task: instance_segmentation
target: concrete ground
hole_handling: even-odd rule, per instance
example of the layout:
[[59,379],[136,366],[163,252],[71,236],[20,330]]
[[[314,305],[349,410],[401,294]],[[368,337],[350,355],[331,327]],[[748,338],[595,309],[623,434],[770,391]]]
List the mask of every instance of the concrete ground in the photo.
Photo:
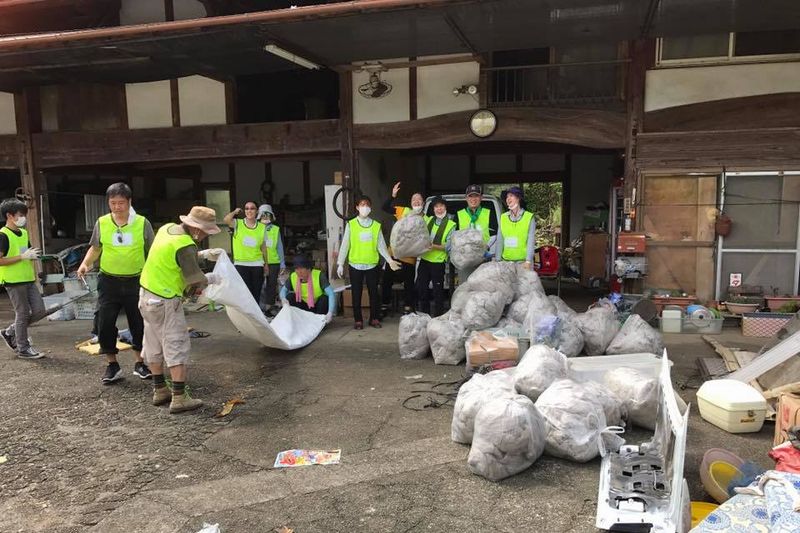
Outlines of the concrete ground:
[[[47,352],[46,360],[21,361],[6,350],[0,351],[3,371],[0,392],[0,455],[8,459],[0,467],[0,532],[197,532],[205,522],[219,523],[223,532],[270,532],[285,525],[297,532],[445,532],[594,531],[599,459],[583,465],[543,456],[531,469],[497,484],[471,474],[465,465],[469,448],[449,441],[451,406],[414,411],[403,407],[403,400],[431,384],[414,384],[416,374],[431,383],[452,381],[462,377],[462,367],[435,366],[431,360],[400,361],[397,351],[397,317],[387,319],[382,330],[353,331],[347,319],[337,318],[311,346],[293,353],[268,349],[238,335],[224,313],[189,314],[189,325],[212,334],[209,338],[194,339],[189,383],[193,394],[207,402],[200,412],[175,415],[150,404],[150,383],[129,374],[122,383],[105,387],[99,382],[105,363],[72,348],[89,334],[89,321],[44,322],[30,330],[35,346]],[[713,350],[697,335],[670,335],[665,340],[674,363],[673,380],[692,409],[685,474],[694,500],[707,500],[697,472],[704,451],[712,447],[723,447],[769,468],[773,424],[756,434],[730,435],[701,420],[694,405],[698,378],[694,361],[699,356],[714,356]],[[291,448],[342,449],[341,465],[272,469],[277,452]],[[756,348],[762,341],[744,339],[733,329],[718,337],[724,343]],[[247,400],[224,419],[213,417],[224,401],[239,396]],[[0,298],[0,321],[9,319],[8,301]],[[408,405],[420,408],[432,395],[424,393]],[[123,354],[120,361],[127,372],[132,370],[132,356]],[[646,440],[647,433],[636,430],[628,436],[631,441]]]

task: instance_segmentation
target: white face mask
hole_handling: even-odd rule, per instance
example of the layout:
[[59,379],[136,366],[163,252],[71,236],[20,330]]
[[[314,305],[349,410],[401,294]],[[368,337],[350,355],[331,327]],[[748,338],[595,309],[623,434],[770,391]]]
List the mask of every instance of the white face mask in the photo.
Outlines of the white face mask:
[[19,216],[15,221],[15,225],[18,227],[25,227],[27,220],[25,216]]
[[359,206],[358,209],[359,216],[362,218],[366,218],[371,212],[371,208],[368,206]]
[[416,207],[412,207],[412,212],[416,214],[421,212],[422,210],[422,206],[414,206]]

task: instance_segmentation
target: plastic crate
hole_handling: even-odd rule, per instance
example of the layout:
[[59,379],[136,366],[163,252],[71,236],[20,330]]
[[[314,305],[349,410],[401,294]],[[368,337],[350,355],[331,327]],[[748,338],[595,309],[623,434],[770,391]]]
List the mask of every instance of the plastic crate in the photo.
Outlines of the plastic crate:
[[744,313],[742,316],[742,332],[743,336],[754,337],[773,337],[796,315],[789,313]]
[[[681,319],[681,326],[680,333],[705,334],[720,334],[724,323],[724,318],[714,319],[709,319],[703,322],[699,322],[698,320],[686,317]],[[663,333],[665,319],[664,319],[659,317],[660,329]],[[666,319],[668,323],[673,320],[678,320],[676,319]]]
[[97,300],[93,298],[86,297],[79,300],[74,303],[74,309],[75,319],[82,320],[93,320],[95,315]]
[[[63,283],[65,292],[84,292],[87,288],[80,279],[76,277],[65,277],[62,282]],[[87,272],[84,278],[90,289],[94,291],[97,289],[98,273],[94,272]]]

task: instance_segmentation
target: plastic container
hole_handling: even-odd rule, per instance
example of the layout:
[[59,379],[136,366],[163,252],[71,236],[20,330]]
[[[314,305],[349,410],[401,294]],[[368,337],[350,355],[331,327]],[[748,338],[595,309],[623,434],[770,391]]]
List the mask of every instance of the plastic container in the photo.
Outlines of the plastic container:
[[691,526],[693,528],[700,524],[706,517],[719,507],[719,505],[705,502],[691,501]]
[[661,331],[665,333],[680,333],[682,330],[682,325],[683,311],[680,309],[669,308],[663,310],[660,319]]
[[763,425],[767,406],[766,400],[756,389],[749,385],[736,380],[728,379],[706,381],[697,392],[698,406],[702,418],[720,428],[731,433],[741,433],[758,432]]
[[[724,322],[724,318],[719,318],[700,320],[690,317],[686,317],[678,319],[671,316],[665,319],[663,316],[659,320],[660,324],[660,328],[663,333],[681,333],[704,334],[721,334]],[[670,312],[665,309],[664,313]]]
[[86,297],[75,302],[74,306],[75,310],[75,319],[80,320],[92,320],[94,319],[97,303],[97,299]]
[[648,377],[658,378],[661,364],[661,357],[647,353],[594,356],[567,358],[569,377],[577,381],[594,381],[602,383],[606,372],[621,367],[633,368]]
[[744,313],[742,316],[742,335],[750,337],[773,337],[793,319],[796,315],[789,313]]

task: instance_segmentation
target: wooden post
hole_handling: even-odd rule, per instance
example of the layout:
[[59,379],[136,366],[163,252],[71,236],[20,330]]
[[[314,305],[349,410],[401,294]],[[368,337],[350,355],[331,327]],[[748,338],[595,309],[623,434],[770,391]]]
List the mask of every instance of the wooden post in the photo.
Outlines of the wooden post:
[[640,39],[632,42],[629,48],[631,60],[629,64],[626,87],[627,111],[626,140],[624,179],[625,189],[624,196],[629,199],[632,195],[633,187],[637,187],[637,197],[641,196],[641,188],[638,183],[638,171],[636,163],[636,150],[637,134],[644,131],[644,99],[646,72],[653,64],[655,51],[653,39]]
[[[343,187],[350,187],[353,191],[357,191],[359,187],[357,154],[354,148],[353,137],[353,99],[352,72],[339,72],[339,98],[340,120],[340,144],[343,181]],[[352,212],[355,199],[346,195],[343,201],[344,212],[348,214]]]
[[32,246],[44,249],[44,243],[41,238],[42,229],[40,219],[44,220],[45,227],[49,226],[49,214],[47,194],[47,184],[45,176],[36,168],[32,138],[33,134],[41,132],[41,114],[38,88],[28,88],[14,94],[18,154],[21,186],[23,190],[31,199],[28,203],[29,210],[27,216],[28,223],[26,227]]

